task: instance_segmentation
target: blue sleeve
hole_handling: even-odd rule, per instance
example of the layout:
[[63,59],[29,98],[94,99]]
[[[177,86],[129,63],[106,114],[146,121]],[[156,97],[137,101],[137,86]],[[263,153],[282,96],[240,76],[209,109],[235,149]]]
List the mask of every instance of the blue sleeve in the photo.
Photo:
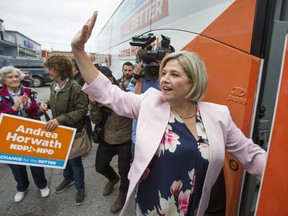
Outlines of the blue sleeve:
[[131,81],[133,80],[131,80],[126,89],[127,92],[133,92],[133,91],[135,87],[135,86]]

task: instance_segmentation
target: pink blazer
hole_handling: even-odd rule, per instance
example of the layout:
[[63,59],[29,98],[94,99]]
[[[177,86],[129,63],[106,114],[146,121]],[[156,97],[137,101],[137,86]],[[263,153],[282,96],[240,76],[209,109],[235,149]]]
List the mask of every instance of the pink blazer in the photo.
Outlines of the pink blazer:
[[[84,84],[83,91],[93,97],[99,102],[111,108],[118,114],[138,120],[137,124],[136,135],[135,157],[130,169],[129,175],[130,183],[125,204],[119,216],[124,216],[130,200],[132,198],[138,182],[144,171],[153,157],[159,145],[167,125],[170,114],[170,104],[161,100],[161,92],[152,88],[148,89],[145,93],[138,95],[121,91],[118,87],[111,85],[111,83],[105,76],[101,74],[89,85]],[[199,102],[198,105],[210,145],[210,155],[209,164],[204,183],[197,214],[199,216],[203,215],[208,205],[211,189],[215,182],[224,163],[224,159],[225,151],[229,152],[242,163],[246,170],[260,179],[264,170],[266,159],[266,152],[257,145],[255,145],[251,139],[246,138],[233,122],[228,109],[226,106],[203,102]]]

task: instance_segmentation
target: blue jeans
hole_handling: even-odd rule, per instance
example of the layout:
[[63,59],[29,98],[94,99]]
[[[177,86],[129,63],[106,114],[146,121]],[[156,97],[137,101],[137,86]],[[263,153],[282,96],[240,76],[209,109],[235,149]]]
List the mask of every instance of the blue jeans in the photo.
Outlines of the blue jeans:
[[[26,191],[30,183],[29,182],[26,166],[24,165],[22,165],[8,164],[11,169],[14,176],[15,180],[17,183],[17,191],[23,192]],[[31,173],[35,183],[38,188],[41,189],[45,188],[47,185],[47,181],[45,177],[44,167],[40,167],[30,166]]]
[[84,177],[84,169],[81,156],[71,159],[69,159],[63,172],[63,177],[64,175],[65,180],[70,181],[74,180],[75,182],[75,187],[77,191],[81,190],[85,188]]

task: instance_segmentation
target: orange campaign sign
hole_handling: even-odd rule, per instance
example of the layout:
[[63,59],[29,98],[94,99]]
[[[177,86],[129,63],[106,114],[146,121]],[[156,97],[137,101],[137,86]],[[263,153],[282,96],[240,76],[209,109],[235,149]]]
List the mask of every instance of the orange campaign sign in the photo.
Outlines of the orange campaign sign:
[[63,126],[59,126],[49,133],[45,128],[46,122],[42,122],[38,120],[30,119],[6,114],[2,113],[0,117],[0,163],[15,164],[46,167],[64,169],[66,165],[76,131],[76,129]]

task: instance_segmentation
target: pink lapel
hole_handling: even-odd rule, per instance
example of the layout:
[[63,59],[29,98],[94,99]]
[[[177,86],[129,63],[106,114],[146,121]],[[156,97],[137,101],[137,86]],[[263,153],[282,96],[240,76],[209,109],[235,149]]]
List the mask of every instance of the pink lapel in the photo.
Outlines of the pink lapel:
[[157,150],[161,140],[164,133],[169,119],[170,111],[170,107],[168,103],[164,103],[161,99],[161,93],[157,94],[154,90],[153,94],[149,94],[147,102],[143,102],[142,108],[141,108],[137,124],[137,130],[135,152],[135,159],[132,164],[130,170],[129,175],[130,183],[126,201],[125,205],[122,210],[120,215],[125,215],[125,210],[127,207],[138,182],[146,168],[149,164],[152,158]]
[[[221,154],[224,161],[224,155],[225,149],[223,144],[224,142],[222,134],[224,134],[223,133],[220,126],[219,128],[219,122],[225,118],[222,114],[223,112],[223,106],[216,105],[212,103],[204,102],[198,102],[198,106],[201,114],[201,116],[207,136],[209,141],[210,151],[210,158],[209,162],[213,164],[215,161],[215,157],[219,158]],[[208,169],[211,167],[209,165]]]

